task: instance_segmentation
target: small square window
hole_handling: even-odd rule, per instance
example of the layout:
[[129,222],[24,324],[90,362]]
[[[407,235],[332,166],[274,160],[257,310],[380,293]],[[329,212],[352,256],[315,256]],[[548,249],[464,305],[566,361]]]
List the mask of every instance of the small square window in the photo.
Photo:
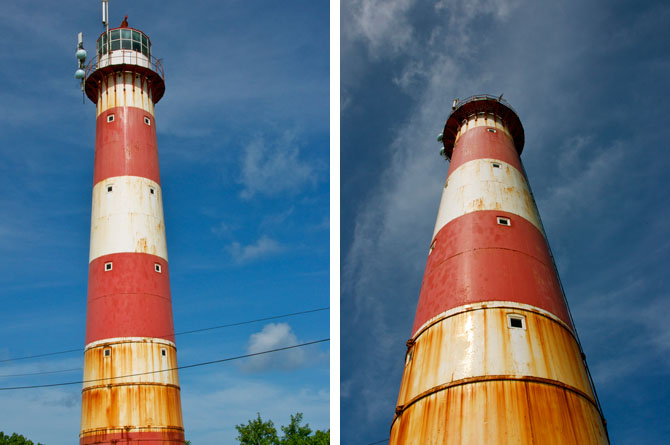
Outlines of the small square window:
[[493,128],[487,128],[487,131],[493,133],[497,133],[497,130]]
[[155,189],[152,187],[150,187],[150,194],[153,194],[151,195],[155,194]]
[[108,185],[107,188],[107,192],[112,192],[113,190],[113,185]]
[[167,352],[166,348],[161,348],[161,354],[164,358],[165,357],[167,356]]
[[149,118],[145,116],[144,118],[144,122],[145,124],[150,126],[151,124],[151,122]]
[[501,164],[499,163],[493,162],[492,165],[493,168],[501,168]]
[[159,273],[161,273],[162,269],[160,264],[156,263],[155,264],[155,271]]
[[499,225],[510,226],[511,226],[511,222],[509,218],[501,217],[497,217],[497,222]]
[[106,348],[105,350],[104,348],[104,357],[107,357],[111,356],[111,350],[110,348]]
[[507,315],[508,321],[508,328],[524,329],[525,330],[526,329],[525,322],[525,318],[523,315],[515,314],[509,314]]
[[110,123],[108,122],[113,122],[114,120],[114,114],[111,114],[107,116],[107,122]]
[[104,264],[104,270],[107,271],[111,271],[112,269],[112,262],[108,262]]

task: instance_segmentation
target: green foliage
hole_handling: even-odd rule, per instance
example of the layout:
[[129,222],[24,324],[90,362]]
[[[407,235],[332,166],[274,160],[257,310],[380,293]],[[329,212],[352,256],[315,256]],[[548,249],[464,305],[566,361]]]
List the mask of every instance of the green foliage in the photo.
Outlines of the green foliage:
[[282,426],[281,429],[284,434],[280,442],[281,445],[311,445],[312,443],[310,435],[312,431],[309,425],[301,426],[303,414],[298,412],[295,416],[291,415],[291,422],[287,427]]
[[[26,439],[23,435],[19,435],[14,433],[10,436],[4,434],[4,432],[0,432],[0,445],[35,445],[33,441]],[[44,445],[39,443],[36,445]]]
[[272,421],[264,422],[261,418],[259,413],[257,413],[257,418],[253,420],[248,421],[247,425],[235,425],[238,432],[237,439],[241,445],[275,445],[279,443],[277,432]]
[[280,439],[272,421],[264,422],[261,418],[259,413],[257,413],[257,418],[249,421],[246,425],[235,425],[238,432],[237,439],[241,445],[330,445],[330,431],[325,431],[317,430],[314,435],[310,435],[312,431],[308,424],[301,426],[303,415],[301,412],[291,416],[291,421],[289,425],[280,427],[283,435]]
[[311,443],[314,445],[329,445],[330,443],[330,430],[325,431],[317,430],[314,435]]

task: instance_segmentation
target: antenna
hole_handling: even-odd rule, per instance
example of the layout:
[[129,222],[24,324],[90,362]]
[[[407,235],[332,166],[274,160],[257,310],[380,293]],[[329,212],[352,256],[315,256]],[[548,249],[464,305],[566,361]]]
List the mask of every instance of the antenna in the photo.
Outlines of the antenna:
[[107,41],[107,52],[111,52],[111,43],[109,37],[109,0],[102,0],[102,24],[106,27],[105,31],[107,35],[106,37]]
[[[85,61],[87,56],[87,52],[84,48],[83,39],[83,33],[79,31],[78,36],[78,40],[77,47],[75,55],[78,62],[78,68],[75,73],[75,78],[80,80],[80,84],[83,95],[84,91],[84,86],[86,74],[85,67]],[[83,96],[83,101],[85,104],[85,100]]]

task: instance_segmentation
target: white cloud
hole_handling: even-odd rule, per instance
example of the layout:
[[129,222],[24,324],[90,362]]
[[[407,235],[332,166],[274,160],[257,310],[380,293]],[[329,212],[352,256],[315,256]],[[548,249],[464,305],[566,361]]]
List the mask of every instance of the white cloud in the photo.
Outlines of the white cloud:
[[233,242],[229,247],[230,254],[237,263],[245,263],[265,257],[274,255],[282,251],[283,247],[280,243],[266,236],[263,236],[254,243],[245,246],[240,244],[239,242]]
[[349,38],[361,39],[367,44],[370,54],[374,57],[378,57],[388,51],[395,53],[405,49],[412,40],[413,29],[405,16],[416,0],[351,0],[348,5],[343,5],[342,9],[344,18],[342,22],[344,39]]
[[240,181],[244,188],[240,195],[243,199],[251,199],[255,194],[276,195],[283,192],[294,193],[306,184],[314,183],[316,179],[312,166],[300,158],[300,151],[293,134],[287,133],[278,139],[269,142],[264,138],[259,137],[255,139],[245,147],[241,166],[242,172]]
[[309,424],[313,430],[320,429],[324,430],[329,428],[329,394],[327,387],[322,389],[300,384],[295,386],[280,385],[253,377],[235,378],[223,372],[209,374],[198,380],[198,385],[182,382],[182,401],[186,438],[202,444],[234,443],[237,433],[234,427],[256,417],[257,411],[264,420],[272,420],[280,434],[280,425],[287,425],[290,421],[289,415],[299,412],[304,413],[304,422]]
[[232,226],[228,223],[224,221],[222,221],[215,225],[216,226],[211,227],[211,232],[216,236],[221,238],[223,237],[227,237],[231,235],[233,230]]
[[[283,351],[267,354],[257,356],[246,359],[239,367],[248,372],[260,372],[278,370],[291,370],[299,368],[303,366],[307,363],[307,356],[305,350],[301,348],[296,348]],[[292,331],[290,325],[286,323],[270,323],[263,328],[261,332],[255,333],[250,336],[247,353],[254,353],[295,345],[300,343],[295,335]]]

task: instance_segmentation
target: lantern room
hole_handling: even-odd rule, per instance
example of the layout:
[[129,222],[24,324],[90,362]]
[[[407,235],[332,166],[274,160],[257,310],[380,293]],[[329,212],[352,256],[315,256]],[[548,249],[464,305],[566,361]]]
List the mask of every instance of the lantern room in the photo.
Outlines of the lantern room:
[[120,50],[132,50],[140,53],[147,57],[150,57],[151,51],[151,45],[150,40],[147,35],[140,31],[132,28],[125,27],[110,30],[101,34],[97,42],[97,53],[99,58],[108,52],[108,42],[111,42],[109,50],[113,51]]

